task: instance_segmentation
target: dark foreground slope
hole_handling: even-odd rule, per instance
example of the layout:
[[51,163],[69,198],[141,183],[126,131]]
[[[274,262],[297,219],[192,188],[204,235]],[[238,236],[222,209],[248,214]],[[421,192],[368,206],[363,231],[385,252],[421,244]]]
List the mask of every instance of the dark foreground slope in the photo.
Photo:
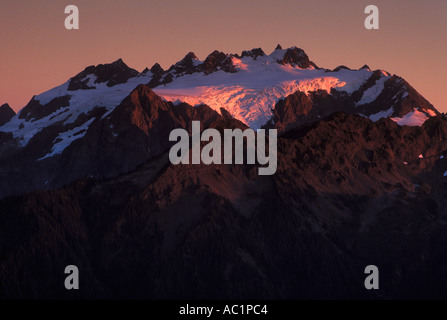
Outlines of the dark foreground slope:
[[[184,103],[175,106],[156,95],[148,86],[140,85],[115,108],[108,117],[104,117],[107,109],[98,107],[87,113],[81,113],[74,124],[66,124],[62,121],[47,126],[37,133],[25,147],[17,148],[15,139],[11,133],[0,132],[0,199],[10,195],[16,195],[41,189],[54,189],[81,178],[88,177],[100,178],[111,177],[134,170],[137,166],[167,149],[172,144],[168,139],[170,131],[176,128],[190,129],[192,120],[200,120],[205,129],[223,118],[219,113],[206,106],[193,107]],[[53,151],[55,141],[60,141],[59,133],[70,130],[86,121],[92,121],[88,127],[74,134],[83,136],[64,149],[62,153],[49,157],[44,156]],[[39,105],[35,108],[25,107],[20,115],[30,114],[34,117],[36,112],[48,110],[48,106]]]
[[[447,241],[446,180],[447,160],[439,158],[447,152],[447,120],[441,116],[430,119],[421,127],[400,127],[387,118],[374,123],[360,116],[337,113],[312,125],[287,132],[278,141],[278,170],[274,176],[257,176],[257,167],[239,165],[171,166],[166,151],[130,173],[116,178],[98,181],[83,179],[57,190],[35,192],[27,195],[7,198],[0,202],[0,286],[3,297],[12,298],[147,298],[154,299],[177,298],[270,298],[281,299],[312,298],[447,298]],[[64,287],[64,267],[73,264],[78,266],[81,274],[80,291],[67,291]],[[364,289],[364,268],[372,263],[380,269],[380,290],[371,292]],[[236,124],[221,119],[214,127],[232,127]]]

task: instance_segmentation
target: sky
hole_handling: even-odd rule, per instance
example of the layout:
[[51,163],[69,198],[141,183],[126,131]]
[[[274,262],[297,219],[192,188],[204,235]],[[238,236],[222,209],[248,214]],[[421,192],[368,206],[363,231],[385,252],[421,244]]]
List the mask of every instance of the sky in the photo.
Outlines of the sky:
[[[239,53],[243,50],[261,47],[268,54],[280,43],[284,48],[294,46],[304,49],[312,61],[322,68],[333,68],[340,65],[357,68],[367,64],[373,69],[382,69],[405,79],[441,112],[447,112],[447,6],[447,0],[336,0],[319,0],[309,1],[287,0],[114,0],[0,0],[0,105],[8,102],[16,112],[24,107],[32,97],[65,82],[88,66],[112,62],[121,57],[129,66],[141,71],[158,61],[165,69],[192,51],[202,60],[215,49],[228,53]],[[80,30],[68,30],[64,28],[65,8],[69,4],[77,5],[80,13]],[[364,10],[369,3],[379,7],[380,30],[367,30],[364,26],[365,15]]]

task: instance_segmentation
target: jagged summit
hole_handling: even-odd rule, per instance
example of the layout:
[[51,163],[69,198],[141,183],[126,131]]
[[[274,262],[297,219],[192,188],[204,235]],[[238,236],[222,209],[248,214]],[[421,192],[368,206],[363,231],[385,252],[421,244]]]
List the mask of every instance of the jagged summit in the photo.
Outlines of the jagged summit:
[[260,48],[256,48],[248,51],[243,51],[240,57],[242,58],[247,57],[251,57],[255,59],[259,56],[264,56],[266,55],[262,49]]
[[[109,64],[109,66],[115,66],[121,68],[123,70],[129,69],[129,68],[126,63],[121,59],[123,58],[118,58],[117,60]],[[104,65],[107,66],[107,65],[108,64]]]
[[6,103],[0,106],[0,126],[8,122],[14,117],[16,113],[14,111],[9,105],[10,104]]
[[175,68],[177,66],[187,67],[191,67],[194,65],[194,61],[198,60],[197,56],[192,52],[187,53],[184,58],[171,67],[171,68]]
[[182,61],[187,61],[198,60],[198,59],[194,52],[189,52],[183,59]]
[[293,66],[297,66],[303,69],[306,69],[312,66],[315,67],[317,66],[314,63],[310,61],[308,56],[307,55],[304,51],[304,50],[296,47],[292,47],[292,48],[287,49],[282,60],[278,60],[278,63],[287,64]]
[[223,71],[229,73],[235,73],[239,71],[241,66],[238,60],[243,59],[257,60],[260,56],[268,60],[273,59],[276,63],[304,69],[311,68],[318,68],[308,57],[304,50],[294,47],[284,50],[279,44],[271,55],[266,55],[262,48],[257,48],[242,51],[241,55],[235,54],[229,54],[216,50],[211,53],[202,61],[191,51],[182,59],[171,66],[168,70],[164,70],[157,62],[151,69],[146,68],[141,73],[130,67],[120,58],[111,63],[105,64],[94,65],[87,67],[81,72],[69,80],[67,91],[88,90],[92,90],[96,89],[98,85],[104,84],[108,87],[113,87],[117,85],[126,83],[130,79],[139,76],[146,76],[151,77],[148,82],[150,86],[154,88],[158,86],[165,85],[180,77],[197,73],[202,73],[206,75],[219,71]]
[[262,48],[256,48],[249,50],[245,50],[240,54],[229,54],[216,50],[211,53],[202,61],[192,52],[188,53],[184,58],[171,66],[168,70],[164,71],[160,68],[153,72],[154,75],[149,84],[153,89],[159,86],[165,86],[174,81],[174,79],[193,74],[200,74],[209,75],[219,71],[230,73],[237,73],[244,70],[244,65],[258,60],[259,64],[272,63],[287,66],[295,67],[303,69],[318,68],[308,57],[304,50],[294,47],[284,50],[277,48],[270,55],[266,55]]
[[147,74],[150,70],[148,67],[144,67],[146,68],[141,72],[139,76],[143,76]]
[[343,69],[348,70],[352,70],[352,69],[344,65],[341,65],[337,67],[332,70],[332,72],[337,72]]
[[107,83],[105,84],[110,87],[127,82],[131,78],[137,76],[139,72],[127,66],[121,58],[109,64],[100,64],[96,66],[90,66],[86,68],[81,72],[70,80],[68,88],[68,91],[85,90],[90,90],[96,88],[95,84]]
[[150,71],[151,71],[153,75],[158,75],[163,73],[164,71],[164,69],[159,65],[161,64],[156,63],[151,67]]
[[196,72],[196,71],[195,67],[200,63],[197,57],[193,52],[188,52],[190,53],[186,54],[184,58],[175,64],[171,66],[168,70],[168,72],[172,72],[176,74],[190,74]]
[[370,71],[371,70],[369,66],[366,64],[361,68],[359,69],[362,70],[369,70]]

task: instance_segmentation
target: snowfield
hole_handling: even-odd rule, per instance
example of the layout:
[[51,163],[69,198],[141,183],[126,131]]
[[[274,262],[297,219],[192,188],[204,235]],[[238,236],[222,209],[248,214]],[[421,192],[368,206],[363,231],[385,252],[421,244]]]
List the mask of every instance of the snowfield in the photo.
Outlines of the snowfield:
[[428,118],[428,117],[425,113],[421,112],[418,110],[414,110],[414,111],[407,114],[403,117],[399,118],[391,118],[392,120],[396,122],[400,125],[415,126],[421,126]]
[[249,56],[239,59],[233,57],[233,63],[238,69],[238,73],[227,73],[223,71],[214,72],[208,75],[198,74],[185,75],[164,86],[160,86],[154,89],[154,92],[171,102],[185,102],[194,106],[202,104],[206,104],[220,113],[220,108],[225,108],[232,116],[248,125],[254,129],[258,129],[272,117],[272,109],[278,101],[297,91],[301,91],[305,93],[318,90],[324,90],[329,93],[333,88],[337,90],[351,93],[359,89],[362,84],[372,75],[372,71],[366,69],[358,70],[350,70],[342,69],[337,72],[329,72],[312,68],[306,69],[278,64],[277,60],[283,57],[285,50],[275,50],[270,56],[260,56],[255,60]]

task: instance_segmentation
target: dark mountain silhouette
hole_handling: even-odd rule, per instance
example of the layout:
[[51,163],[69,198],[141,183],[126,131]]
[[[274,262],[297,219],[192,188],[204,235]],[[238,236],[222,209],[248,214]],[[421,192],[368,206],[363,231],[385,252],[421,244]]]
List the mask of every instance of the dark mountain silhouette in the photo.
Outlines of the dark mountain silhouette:
[[0,126],[10,121],[15,114],[14,110],[13,110],[7,103],[0,106]]
[[[257,176],[256,166],[236,165],[171,165],[165,152],[127,174],[115,178],[98,181],[83,179],[57,190],[35,192],[24,196],[8,198],[0,202],[0,250],[5,258],[0,267],[0,279],[4,296],[36,298],[129,298],[170,299],[259,298],[282,299],[315,298],[445,298],[447,250],[446,209],[446,181],[442,174],[447,168],[446,160],[439,157],[447,152],[447,120],[440,116],[427,121],[423,127],[402,127],[387,118],[375,123],[359,116],[337,113],[312,125],[289,131],[278,140],[278,172],[272,176]],[[82,287],[74,294],[63,288],[63,267],[75,263],[82,271]],[[366,291],[363,286],[365,265],[376,264],[381,272],[381,291]],[[227,122],[221,128],[234,126]]]

